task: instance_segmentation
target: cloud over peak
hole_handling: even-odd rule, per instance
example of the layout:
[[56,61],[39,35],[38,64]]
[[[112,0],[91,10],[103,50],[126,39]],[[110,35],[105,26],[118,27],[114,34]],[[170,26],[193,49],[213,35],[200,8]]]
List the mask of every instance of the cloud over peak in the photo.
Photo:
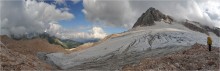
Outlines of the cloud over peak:
[[139,0],[92,0],[83,0],[84,9],[83,11],[86,16],[88,20],[95,22],[101,22],[108,25],[120,27],[124,27],[131,28],[136,21],[138,17],[140,17],[142,13],[144,13],[149,7],[153,7],[161,11],[165,14],[175,17],[178,20],[182,20],[186,19],[200,22],[207,25],[215,26],[220,27],[220,14],[220,1],[218,0],[145,0],[147,1]]
[[[126,27],[131,26],[134,18],[133,16],[135,15],[130,6],[129,2],[124,0],[112,1],[93,0],[83,0],[83,3],[84,9],[82,10],[86,16],[88,20],[95,22],[99,22],[104,23],[108,25],[115,26],[119,26]],[[125,24],[126,23],[128,24]]]

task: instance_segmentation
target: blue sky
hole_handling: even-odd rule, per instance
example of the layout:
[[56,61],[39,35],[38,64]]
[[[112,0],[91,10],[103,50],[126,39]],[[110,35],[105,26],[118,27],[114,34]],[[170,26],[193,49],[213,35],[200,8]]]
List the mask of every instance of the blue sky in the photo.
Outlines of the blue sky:
[[81,11],[85,8],[83,6],[83,2],[82,0],[78,1],[80,2],[74,3],[73,2],[68,0],[64,2],[66,3],[64,4],[57,4],[55,3],[57,2],[53,1],[49,0],[51,1],[44,1],[49,4],[52,4],[56,5],[57,10],[58,9],[67,7],[69,10],[68,12],[72,13],[72,15],[73,13],[75,17],[74,18],[69,20],[65,20],[59,21],[60,25],[65,28],[68,29],[76,30],[77,29],[73,29],[75,28],[79,29],[79,27],[84,27],[84,29],[77,30],[79,31],[84,32],[89,32],[87,31],[93,27],[93,26],[97,26],[102,27],[102,28],[107,34],[111,34],[118,33],[128,30],[126,28],[120,27],[111,26],[107,26],[100,24],[99,24],[96,22],[92,22],[86,19],[86,18],[83,12]]

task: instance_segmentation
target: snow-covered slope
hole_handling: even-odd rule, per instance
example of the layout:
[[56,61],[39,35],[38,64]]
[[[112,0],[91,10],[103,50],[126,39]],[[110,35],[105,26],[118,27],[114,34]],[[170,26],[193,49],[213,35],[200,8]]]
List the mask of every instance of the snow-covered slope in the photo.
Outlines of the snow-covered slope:
[[[102,59],[108,55],[111,54],[117,55],[130,53],[133,52],[140,52],[153,49],[166,47],[171,46],[190,46],[196,43],[205,44],[206,44],[207,35],[199,32],[193,31],[185,27],[181,24],[176,22],[171,23],[173,24],[169,24],[162,22],[155,22],[155,25],[151,26],[141,27],[137,27],[123,33],[120,33],[121,36],[108,39],[105,41],[95,46],[81,51],[75,52],[69,54],[59,53],[55,53],[47,54],[47,55],[51,61],[52,61],[58,66],[63,69],[68,69],[74,67],[74,66],[82,64],[86,62],[93,62],[91,61]],[[220,46],[219,42],[220,38],[215,35],[216,34],[210,33],[211,36],[213,40],[213,46]]]

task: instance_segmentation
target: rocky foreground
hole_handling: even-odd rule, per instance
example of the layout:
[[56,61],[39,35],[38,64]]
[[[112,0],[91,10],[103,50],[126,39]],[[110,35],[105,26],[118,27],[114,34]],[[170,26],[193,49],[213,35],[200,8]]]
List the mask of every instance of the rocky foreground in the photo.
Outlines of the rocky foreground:
[[123,71],[135,71],[152,70],[219,70],[220,67],[219,66],[220,60],[219,62],[220,57],[220,55],[219,57],[220,52],[219,48],[215,47],[211,49],[213,50],[210,52],[209,53],[208,49],[206,45],[196,44],[194,44],[191,48],[167,55],[159,57],[147,57],[145,58],[137,64],[127,65],[122,68]]
[[0,62],[1,60],[0,65],[1,65],[0,68],[1,71],[4,70],[8,71],[13,70],[19,71],[20,70],[51,70],[54,68],[49,65],[43,62],[37,58],[37,57],[30,54],[25,55],[18,52],[16,52],[12,50],[7,48],[8,47],[1,46],[0,49]]
[[0,67],[0,71],[7,71],[14,70],[18,71],[21,70],[57,70],[57,68],[48,64],[40,59],[38,58],[37,53],[40,52],[50,53],[55,52],[67,52],[61,46],[55,45],[48,43],[48,41],[43,39],[38,38],[30,40],[14,40],[6,36],[0,36]]

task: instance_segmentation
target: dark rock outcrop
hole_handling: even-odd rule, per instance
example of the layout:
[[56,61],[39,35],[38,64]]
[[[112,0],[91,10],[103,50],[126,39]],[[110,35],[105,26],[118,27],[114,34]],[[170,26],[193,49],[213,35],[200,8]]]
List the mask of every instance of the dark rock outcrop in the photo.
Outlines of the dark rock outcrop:
[[139,17],[137,21],[134,25],[133,28],[137,27],[138,26],[142,26],[140,27],[146,26],[150,26],[155,24],[154,20],[155,21],[164,21],[166,23],[172,24],[170,23],[174,20],[170,17],[171,16],[165,15],[158,10],[152,7],[150,7],[146,12],[141,15],[141,17]]
[[[208,36],[209,32],[213,32],[216,36],[220,37],[220,28],[214,27],[210,27],[206,25],[203,25],[198,22],[194,21],[190,21],[188,20],[185,22],[183,22],[183,25],[187,28],[191,30],[195,31],[206,34],[207,34]],[[189,22],[188,23],[188,21],[189,21]],[[191,23],[190,24],[190,22],[191,22]],[[194,23],[194,24],[193,25],[193,23]],[[198,25],[195,25],[196,24]]]
[[214,32],[212,33],[216,34],[216,36],[220,37],[220,28],[214,27],[211,28],[207,26],[202,26],[204,29],[210,32]]
[[188,22],[184,22],[183,25],[187,28],[194,31],[199,31],[197,32],[203,33],[208,35],[208,31],[205,29],[199,26],[197,26],[193,24]]

